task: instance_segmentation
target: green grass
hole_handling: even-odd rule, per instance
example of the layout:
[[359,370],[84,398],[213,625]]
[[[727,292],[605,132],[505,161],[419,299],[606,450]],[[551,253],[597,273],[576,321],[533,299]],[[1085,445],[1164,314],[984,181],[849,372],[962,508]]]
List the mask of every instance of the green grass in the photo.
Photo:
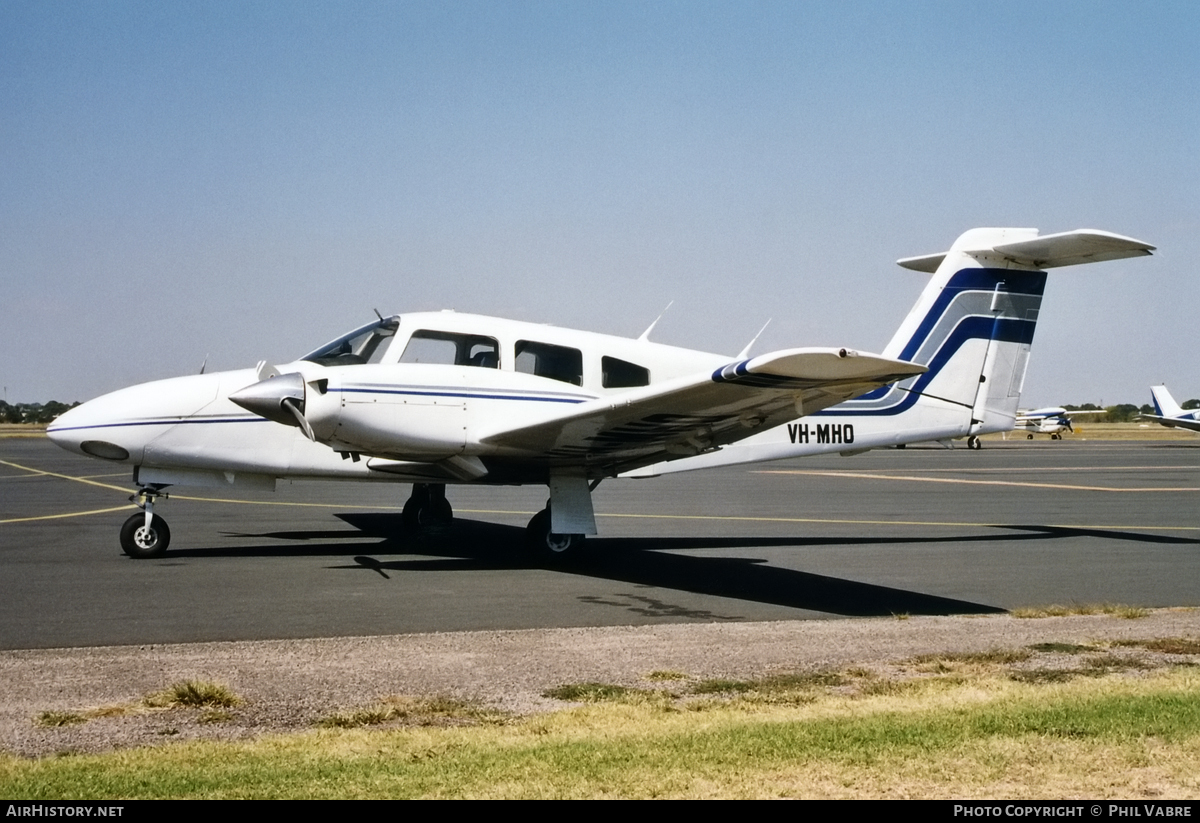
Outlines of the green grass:
[[839,796],[920,797],[1137,797],[1148,786],[1171,798],[1200,797],[1200,673],[1184,668],[1137,679],[1084,679],[1056,685],[1031,685],[996,679],[900,695],[862,698],[828,694],[805,706],[764,706],[735,699],[700,712],[664,713],[647,704],[601,703],[495,726],[379,730],[333,729],[233,744],[181,743],[152,749],[34,761],[0,757],[0,796],[29,798],[250,797],[835,797]]

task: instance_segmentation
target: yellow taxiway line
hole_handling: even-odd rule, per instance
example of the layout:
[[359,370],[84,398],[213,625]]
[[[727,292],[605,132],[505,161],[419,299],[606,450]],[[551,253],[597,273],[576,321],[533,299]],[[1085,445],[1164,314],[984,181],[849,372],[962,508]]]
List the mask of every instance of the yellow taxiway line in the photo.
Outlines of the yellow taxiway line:
[[[813,524],[975,528],[1001,527],[1007,524],[981,522],[882,520],[780,517],[741,515],[696,515],[674,514],[610,513],[597,512],[596,517],[608,518]],[[971,484],[1021,486],[1098,491],[1200,491],[1200,488],[1164,489],[1124,489],[1001,481],[964,480],[959,479],[800,470],[763,470],[755,473],[803,475]],[[354,508],[354,503],[320,503],[248,500],[171,495],[174,499],[200,502],[248,505],[317,508]],[[1047,528],[1059,528],[1124,531],[1200,531],[1200,526],[1041,524]],[[35,476],[48,476],[128,493],[129,489],[84,478],[36,469],[1,460],[1,464],[25,471]],[[117,507],[75,512],[0,520],[0,524],[57,519],[115,512],[135,508],[131,503]],[[516,515],[530,516],[532,511],[459,509],[464,514]],[[399,506],[371,506],[375,509],[400,510]]]
[[1030,482],[1026,481],[980,480],[957,478],[925,477],[913,475],[900,475],[835,471],[801,470],[756,470],[758,474],[799,475],[859,479],[868,479],[936,483],[997,486],[1104,492],[1144,493],[1151,492],[1185,492],[1200,491],[1200,487],[1146,487],[1126,488],[1099,486]]

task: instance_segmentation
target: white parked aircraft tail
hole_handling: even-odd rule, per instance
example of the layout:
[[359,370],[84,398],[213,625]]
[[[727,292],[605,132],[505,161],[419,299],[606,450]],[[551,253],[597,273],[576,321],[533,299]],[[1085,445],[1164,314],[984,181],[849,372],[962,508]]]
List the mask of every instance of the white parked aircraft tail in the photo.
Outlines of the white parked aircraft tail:
[[1194,431],[1200,431],[1200,410],[1184,410],[1175,400],[1165,385],[1151,386],[1152,399],[1155,410],[1155,415],[1140,414],[1139,419],[1155,421],[1168,428],[1182,428]]
[[1157,417],[1179,417],[1184,415],[1184,411],[1169,392],[1165,385],[1151,387],[1152,400]]
[[630,477],[831,452],[851,453],[881,447],[1013,430],[1048,268],[1150,254],[1154,246],[1106,232],[1083,230],[1039,237],[1036,229],[980,228],[963,233],[946,253],[899,260],[900,266],[934,274],[882,355],[926,366],[928,371],[705,455],[650,467],[631,473]]

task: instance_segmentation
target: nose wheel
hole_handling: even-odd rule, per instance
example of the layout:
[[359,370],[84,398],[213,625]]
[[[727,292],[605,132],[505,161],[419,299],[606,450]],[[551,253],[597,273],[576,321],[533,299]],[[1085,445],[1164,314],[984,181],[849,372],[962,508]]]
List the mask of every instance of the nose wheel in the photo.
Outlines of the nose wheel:
[[967,438],[967,445],[969,450],[980,450],[982,447],[981,439],[977,436],[972,435]]
[[156,489],[143,488],[129,499],[142,508],[142,512],[134,514],[125,521],[120,530],[120,541],[123,552],[131,558],[144,559],[159,557],[165,552],[170,542],[170,531],[165,519],[153,513],[154,498],[167,496]]

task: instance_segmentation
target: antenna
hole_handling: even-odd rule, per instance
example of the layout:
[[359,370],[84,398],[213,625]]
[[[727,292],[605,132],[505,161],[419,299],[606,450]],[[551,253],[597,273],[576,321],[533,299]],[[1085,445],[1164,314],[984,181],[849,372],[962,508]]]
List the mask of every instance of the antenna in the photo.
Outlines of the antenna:
[[773,318],[770,318],[752,339],[742,350],[736,357],[739,360],[746,357],[753,346],[757,341],[761,335],[769,325]]
[[644,342],[648,340],[650,334],[657,324],[673,304],[673,300],[668,303],[668,304],[654,321],[650,325],[637,339]]

